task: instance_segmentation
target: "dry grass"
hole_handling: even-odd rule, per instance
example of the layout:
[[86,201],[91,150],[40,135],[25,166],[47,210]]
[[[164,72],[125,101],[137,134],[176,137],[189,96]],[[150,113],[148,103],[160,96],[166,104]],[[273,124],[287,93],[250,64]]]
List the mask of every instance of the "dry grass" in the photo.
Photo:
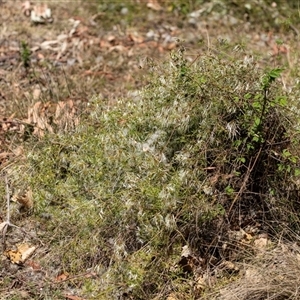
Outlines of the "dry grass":
[[237,280],[224,286],[214,296],[213,294],[209,295],[207,299],[229,300],[271,300],[294,299],[299,299],[300,295],[300,248],[296,243],[292,245],[288,244],[279,243],[277,247],[271,250],[266,250],[258,255],[247,260],[247,262],[240,264],[240,274]]

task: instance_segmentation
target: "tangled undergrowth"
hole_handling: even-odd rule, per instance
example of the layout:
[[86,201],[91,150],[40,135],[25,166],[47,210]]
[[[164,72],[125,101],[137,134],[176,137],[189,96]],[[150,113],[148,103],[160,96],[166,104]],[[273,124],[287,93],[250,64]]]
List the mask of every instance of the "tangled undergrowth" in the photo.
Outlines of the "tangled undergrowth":
[[[46,241],[51,254],[40,259],[54,268],[73,274],[92,269],[97,272],[98,280],[86,278],[80,289],[90,299],[164,299],[174,292],[188,299],[199,298],[203,290],[196,286],[196,279],[204,273],[213,274],[222,262],[240,259],[237,245],[230,241],[229,232],[250,226],[260,232],[276,235],[285,229],[299,233],[299,217],[296,191],[299,184],[299,122],[295,115],[298,110],[296,99],[300,96],[296,88],[288,92],[281,86],[279,78],[284,70],[277,68],[261,70],[253,58],[227,60],[208,52],[190,61],[182,46],[161,65],[154,61],[148,61],[151,74],[148,85],[141,91],[132,93],[112,106],[97,97],[90,101],[88,113],[82,118],[81,123],[73,132],[47,135],[26,152],[28,162],[10,171],[11,180],[18,184],[26,182],[32,188],[35,201],[34,215],[39,219],[41,230],[40,239]],[[190,251],[185,262],[182,255],[182,246]]]

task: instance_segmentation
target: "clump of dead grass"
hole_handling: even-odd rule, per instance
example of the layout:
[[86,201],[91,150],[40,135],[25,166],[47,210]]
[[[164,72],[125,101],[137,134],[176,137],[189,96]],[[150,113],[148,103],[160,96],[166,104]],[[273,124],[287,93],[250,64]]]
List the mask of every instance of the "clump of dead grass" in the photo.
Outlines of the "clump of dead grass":
[[226,285],[214,294],[210,294],[207,299],[232,300],[257,300],[264,299],[268,300],[295,299],[299,299],[299,289],[300,267],[299,262],[300,256],[300,248],[295,244],[285,244],[279,243],[274,249],[265,251],[245,262],[240,264],[241,270],[239,278],[235,281]]

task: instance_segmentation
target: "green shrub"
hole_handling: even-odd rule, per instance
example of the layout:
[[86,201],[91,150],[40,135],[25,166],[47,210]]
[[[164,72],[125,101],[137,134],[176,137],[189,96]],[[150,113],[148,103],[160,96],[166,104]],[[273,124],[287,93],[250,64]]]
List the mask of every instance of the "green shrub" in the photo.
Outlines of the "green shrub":
[[[40,218],[46,229],[44,238],[49,240],[53,255],[47,261],[75,274],[89,268],[105,270],[102,283],[93,293],[97,297],[132,297],[136,299],[149,299],[159,295],[162,299],[173,290],[185,289],[187,294],[192,292],[183,270],[174,267],[180,260],[181,247],[188,244],[202,261],[202,267],[212,267],[209,263],[212,254],[218,262],[229,254],[220,246],[226,241],[227,231],[233,226],[244,227],[250,218],[272,223],[272,230],[276,229],[282,220],[289,222],[294,201],[288,191],[294,178],[299,175],[297,150],[298,142],[297,124],[291,109],[296,94],[287,95],[282,89],[277,80],[283,70],[276,68],[262,72],[252,59],[227,61],[211,54],[202,55],[192,62],[187,59],[184,49],[180,48],[162,65],[153,62],[149,64],[150,75],[149,84],[140,92],[120,101],[113,107],[108,107],[102,99],[91,99],[89,113],[74,132],[61,135],[49,135],[28,151],[29,175],[28,181],[34,192],[36,203],[36,215]],[[239,221],[240,214],[244,214],[244,219]],[[293,223],[298,215],[293,215]]]

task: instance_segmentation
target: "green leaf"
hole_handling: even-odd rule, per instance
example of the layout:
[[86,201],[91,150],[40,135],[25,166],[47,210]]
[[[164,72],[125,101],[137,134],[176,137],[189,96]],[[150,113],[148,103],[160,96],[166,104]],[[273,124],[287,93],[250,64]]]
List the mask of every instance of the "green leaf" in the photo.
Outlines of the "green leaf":
[[277,102],[278,100],[279,105],[283,107],[287,106],[287,98],[283,96],[279,97],[278,96]]
[[300,168],[295,168],[294,173],[295,176],[300,176]]
[[259,126],[261,122],[260,118],[256,117],[254,121],[254,125],[257,127]]
[[229,185],[225,188],[225,192],[229,195],[230,195],[234,193],[234,189]]
[[293,163],[296,164],[298,160],[298,157],[294,156],[292,156],[288,159]]
[[285,69],[279,68],[275,68],[277,69],[272,69],[268,74],[268,75],[272,81],[279,77],[283,71]]
[[262,86],[264,90],[268,89],[271,83],[280,76],[284,69],[280,68],[275,68],[266,73],[264,77],[263,75],[262,82]]
[[245,161],[247,160],[243,157],[239,158],[239,161],[243,163],[247,162]]
[[282,153],[283,157],[286,158],[290,157],[291,155],[291,153],[286,149],[284,149]]
[[242,143],[242,140],[236,140],[235,142],[234,140],[234,145],[235,147],[239,147]]
[[248,93],[244,95],[244,98],[247,100],[251,98],[253,96],[249,93]]
[[256,101],[255,102],[254,101],[252,105],[254,107],[252,108],[261,109],[262,106],[260,102]]

